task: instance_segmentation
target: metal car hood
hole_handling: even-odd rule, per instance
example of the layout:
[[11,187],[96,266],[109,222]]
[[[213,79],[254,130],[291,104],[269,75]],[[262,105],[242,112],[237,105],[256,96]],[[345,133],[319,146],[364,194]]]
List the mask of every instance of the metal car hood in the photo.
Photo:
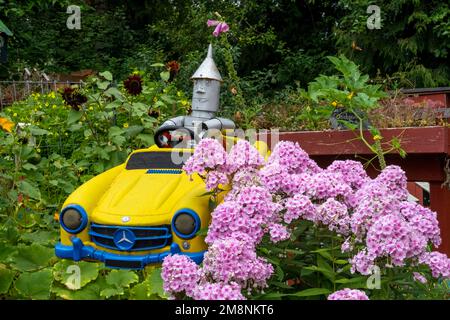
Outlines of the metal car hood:
[[145,170],[125,170],[119,174],[97,204],[94,213],[94,221],[96,216],[107,215],[126,215],[131,217],[136,216],[163,215],[172,212],[174,206],[184,197],[195,189],[199,189],[199,193],[205,192],[204,183],[198,176],[192,180],[184,171],[180,173],[149,173]]

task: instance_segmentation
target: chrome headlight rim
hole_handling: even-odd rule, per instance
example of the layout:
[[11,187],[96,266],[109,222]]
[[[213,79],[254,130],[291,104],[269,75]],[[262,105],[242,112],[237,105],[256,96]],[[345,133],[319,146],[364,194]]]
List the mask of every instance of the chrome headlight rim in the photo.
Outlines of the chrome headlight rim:
[[[200,230],[201,222],[200,218],[196,212],[191,209],[186,208],[182,209],[181,209],[176,212],[172,219],[171,226],[172,230],[179,238],[188,240],[194,238],[197,232]],[[194,220],[195,224],[194,230],[189,234],[184,234],[180,232],[177,229],[175,224],[176,220],[181,214],[187,214],[191,216]]]
[[[84,208],[79,205],[74,204],[70,204],[63,208],[60,213],[59,219],[61,227],[67,232],[72,234],[76,234],[79,233],[86,228],[88,221],[88,216]],[[80,214],[81,218],[81,223],[79,227],[75,229],[71,229],[66,226],[63,219],[65,214],[69,209],[77,211]]]

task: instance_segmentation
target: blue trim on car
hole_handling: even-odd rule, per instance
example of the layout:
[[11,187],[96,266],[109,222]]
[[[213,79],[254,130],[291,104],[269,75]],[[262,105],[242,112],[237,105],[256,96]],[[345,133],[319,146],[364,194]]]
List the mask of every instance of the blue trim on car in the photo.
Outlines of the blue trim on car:
[[[201,225],[201,221],[199,217],[196,212],[190,209],[184,208],[186,209],[181,209],[176,212],[172,219],[171,225],[172,229],[172,230],[179,238],[186,239],[190,239],[194,237],[195,235],[199,230]],[[174,224],[175,221],[178,216],[179,215],[183,213],[186,213],[190,215],[194,218],[195,222],[196,225],[194,230],[191,234],[187,235],[180,233],[179,232],[176,228]]]
[[[150,227],[124,226],[104,225],[93,223],[91,223],[89,232],[88,232],[91,237],[91,240],[97,245],[106,248],[114,250],[133,251],[142,251],[158,249],[162,248],[166,246],[170,243],[169,241],[172,237],[169,225],[166,227]],[[113,229],[116,233],[119,229],[123,230],[127,229],[134,233],[135,236],[135,243],[140,241],[151,240],[160,240],[163,242],[159,245],[154,245],[136,248],[133,245],[130,249],[119,247],[115,242],[114,246],[103,243],[98,239],[102,238],[105,239],[114,240],[114,234],[110,235],[104,234],[98,232],[92,231],[94,230],[103,229]],[[156,236],[139,236],[135,234],[134,231],[161,231],[163,234]]]
[[147,174],[181,174],[183,171],[184,170],[174,169],[149,169],[147,172]]
[[116,254],[96,249],[91,246],[85,246],[81,240],[75,236],[71,238],[73,246],[69,246],[57,243],[55,247],[55,253],[58,258],[71,259],[75,261],[79,261],[83,259],[97,260],[102,262],[111,261],[119,263],[132,263],[139,266],[129,267],[108,266],[108,267],[119,269],[137,269],[135,270],[143,269],[146,265],[154,263],[161,263],[166,256],[173,254],[177,254],[186,255],[199,265],[203,260],[204,255],[206,251],[197,252],[193,253],[189,252],[182,252],[178,244],[174,243],[170,246],[170,250],[159,253],[154,253],[143,255],[130,255]]
[[[81,232],[82,230],[86,228],[88,221],[88,216],[84,208],[79,205],[75,204],[69,204],[61,210],[59,218],[60,223],[62,228],[69,233],[74,234]],[[82,222],[80,226],[76,229],[75,230],[71,229],[64,225],[63,218],[65,212],[70,209],[73,209],[77,211],[81,214],[82,220]]]

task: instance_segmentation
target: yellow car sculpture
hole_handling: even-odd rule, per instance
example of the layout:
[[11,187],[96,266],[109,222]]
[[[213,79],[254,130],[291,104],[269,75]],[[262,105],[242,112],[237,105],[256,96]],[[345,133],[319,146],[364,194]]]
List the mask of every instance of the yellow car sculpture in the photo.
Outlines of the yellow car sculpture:
[[[194,86],[191,115],[168,119],[155,133],[155,145],[147,149],[137,150],[132,153],[126,162],[95,177],[78,188],[65,202],[59,216],[61,227],[61,242],[56,245],[55,252],[58,257],[76,260],[94,260],[104,262],[106,266],[113,268],[140,269],[151,263],[159,263],[169,254],[184,254],[201,264],[206,247],[203,236],[196,236],[199,230],[208,226],[210,219],[209,197],[206,193],[204,181],[197,175],[193,175],[192,179],[182,170],[183,162],[177,154],[191,155],[196,142],[194,131],[198,126],[204,133],[215,130],[220,133],[229,129],[233,131],[235,127],[234,122],[228,119],[215,117],[219,107],[220,86],[222,79],[212,57],[212,47],[210,44],[207,56],[193,76]],[[268,153],[267,144],[258,141],[255,146],[264,157]],[[236,138],[225,135],[225,141],[234,143]]]
[[[63,205],[59,218],[61,229],[61,242],[56,245],[55,252],[58,257],[76,260],[92,260],[104,262],[106,266],[113,268],[140,269],[151,263],[159,263],[169,254],[185,254],[198,263],[202,262],[206,246],[203,236],[196,235],[199,230],[208,226],[210,219],[209,197],[206,193],[204,181],[197,175],[189,176],[182,170],[183,162],[176,164],[171,157],[175,154],[184,153],[190,155],[194,149],[184,149],[162,148],[154,145],[149,148],[134,151],[125,163],[109,170],[93,178],[81,186],[69,196]],[[259,141],[256,145],[262,154],[267,153],[267,145]]]

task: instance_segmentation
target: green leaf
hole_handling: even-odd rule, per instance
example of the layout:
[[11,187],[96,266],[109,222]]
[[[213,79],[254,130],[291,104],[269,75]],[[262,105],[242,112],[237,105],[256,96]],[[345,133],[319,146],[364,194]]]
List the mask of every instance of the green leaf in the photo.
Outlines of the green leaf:
[[4,269],[0,268],[0,294],[3,294],[7,293],[13,281],[14,277],[14,272],[8,269]]
[[79,121],[80,120],[82,116],[82,112],[73,110],[70,110],[68,114],[67,120],[67,124],[69,125],[74,124],[74,123]]
[[34,243],[39,244],[44,244],[42,245],[48,244],[55,241],[56,238],[57,240],[57,235],[55,232],[47,231],[36,231],[32,233],[24,233],[21,235],[21,239],[26,242]]
[[49,131],[33,126],[34,127],[30,127],[30,133],[35,136],[38,136],[45,135],[49,134]]
[[282,268],[278,265],[276,265],[276,271],[277,279],[278,281],[282,281],[284,277],[284,273]]
[[328,251],[330,250],[328,249],[317,249],[319,250],[311,251],[317,253],[321,256],[330,261],[333,261],[333,257],[331,255]]
[[158,295],[159,297],[166,298],[166,296],[163,287],[163,281],[161,275],[161,268],[156,268],[152,270],[147,279],[149,283],[149,293]]
[[154,63],[149,66],[153,67],[162,67],[166,66],[162,63]]
[[111,96],[119,100],[119,101],[123,99],[123,97],[121,93],[118,89],[114,87],[111,87],[107,89],[104,94],[107,96],[111,97]]
[[138,280],[138,276],[135,272],[126,270],[112,270],[106,277],[106,281],[108,284],[113,286],[117,288],[130,287],[131,283],[136,283]]
[[22,273],[19,277],[15,282],[15,287],[20,294],[27,298],[32,299],[37,299],[41,300],[45,299],[49,299],[52,282],[52,272],[47,269],[36,272],[30,273]]
[[14,256],[14,255],[17,251],[17,248],[6,244],[1,242],[0,243],[0,262],[2,262],[4,263],[10,260],[10,258]]
[[125,293],[123,289],[124,288],[105,288],[107,289],[103,289],[100,293],[100,296],[103,297],[107,299],[111,297],[119,295],[123,295]]
[[150,134],[146,134],[140,133],[142,134],[138,134],[136,138],[143,143],[148,146],[150,146],[154,144],[154,136]]
[[18,182],[18,190],[25,195],[30,196],[28,197],[38,200],[42,199],[41,198],[41,194],[39,189],[28,182],[24,180]]
[[345,278],[336,280],[335,283],[344,284],[354,283],[363,281],[366,282],[367,280],[367,278],[365,277],[354,277],[349,279]]
[[170,72],[168,71],[164,71],[160,73],[160,76],[163,81],[168,81],[170,78]]
[[11,263],[14,268],[20,271],[32,271],[46,267],[54,256],[54,251],[52,248],[48,248],[38,244],[33,244],[30,246],[20,245],[17,251],[14,255]]
[[[56,280],[65,285],[68,289],[72,290],[76,290],[81,288],[97,278],[99,273],[100,268],[100,264],[92,262],[88,262],[84,261],[77,262],[70,260],[60,260],[53,268],[53,274]],[[72,281],[73,277],[79,270],[80,281],[79,282],[79,288],[75,288],[77,284]],[[72,266],[75,266],[79,268],[78,270]]]
[[110,83],[108,81],[104,81],[102,82],[98,82],[97,85],[100,90],[104,90],[107,89]]
[[149,285],[147,281],[143,281],[143,282],[136,285],[131,289],[130,294],[130,299],[133,300],[147,300],[149,297]]
[[112,81],[113,79],[113,77],[111,73],[112,72],[106,71],[99,73],[99,75],[109,81]]
[[322,295],[326,295],[330,293],[331,292],[329,289],[321,288],[312,288],[304,290],[303,290],[291,295],[293,295],[299,297],[304,297]]
[[22,167],[24,168],[22,169],[29,170],[37,170],[37,167],[34,165],[30,163],[25,163]]
[[68,300],[98,300],[102,299],[101,295],[101,291],[105,289],[108,286],[103,278],[98,278],[95,282],[91,282],[79,290],[73,291],[75,290],[70,290],[65,287],[58,286],[54,285],[51,291],[55,293],[59,297]]
[[134,137],[140,133],[144,130],[144,127],[142,126],[133,125],[135,126],[131,126],[125,130],[125,135],[129,137]]

